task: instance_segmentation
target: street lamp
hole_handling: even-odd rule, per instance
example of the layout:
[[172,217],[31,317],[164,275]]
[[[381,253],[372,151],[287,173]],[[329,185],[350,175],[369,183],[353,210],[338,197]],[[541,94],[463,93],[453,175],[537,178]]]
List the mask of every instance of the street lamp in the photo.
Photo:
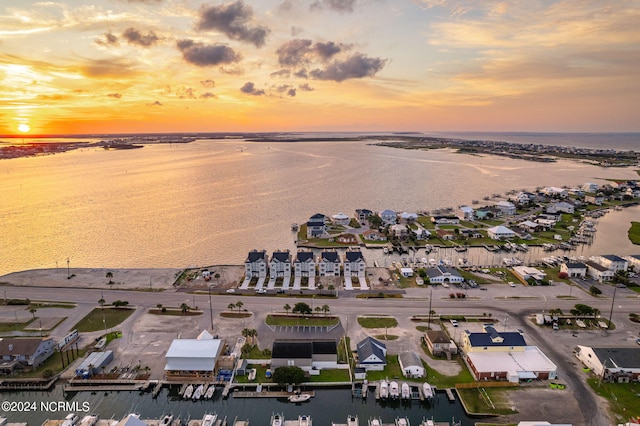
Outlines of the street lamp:
[[611,324],[614,307],[616,291],[617,290],[617,286],[614,286],[614,291],[613,295],[611,308],[609,320],[609,329],[611,326]]
[[213,333],[213,316],[212,309],[211,290],[211,285],[209,285],[208,288],[209,297],[210,313],[211,329]]

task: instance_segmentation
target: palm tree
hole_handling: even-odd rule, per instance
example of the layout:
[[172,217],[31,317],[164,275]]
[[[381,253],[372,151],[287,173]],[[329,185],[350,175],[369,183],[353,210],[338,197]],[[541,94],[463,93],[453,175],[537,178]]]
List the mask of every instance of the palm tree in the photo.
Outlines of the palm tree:
[[33,317],[34,320],[35,318],[35,312],[37,312],[37,309],[33,308],[32,308],[28,310],[30,311],[28,312],[32,313]]
[[106,302],[104,298],[100,298],[98,302],[101,308],[103,308],[105,303],[106,303]]
[[255,329],[250,329],[249,334],[250,338],[251,336],[251,341],[254,346],[256,344],[255,340],[257,337],[257,330]]
[[109,279],[108,285],[109,284],[113,284],[112,277],[113,279],[113,273],[110,271],[109,270],[106,274],[106,278]]
[[291,311],[291,306],[289,304],[285,304],[284,307],[283,307],[287,314],[288,317],[288,313],[290,309]]
[[186,314],[189,309],[188,305],[186,303],[182,303],[180,306],[182,313],[182,314]]
[[325,316],[327,316],[327,314],[330,310],[330,307],[326,304],[321,307],[321,308],[324,313]]
[[318,315],[319,313],[320,312],[322,308],[318,306],[317,306],[313,309],[315,310]]
[[236,302],[235,306],[238,308],[239,312],[243,305],[243,302],[241,301],[237,301],[239,302]]
[[160,309],[161,310],[163,306],[160,302],[159,304],[156,305],[158,309]]
[[234,303],[230,303],[227,307],[229,310],[233,310],[236,306]]

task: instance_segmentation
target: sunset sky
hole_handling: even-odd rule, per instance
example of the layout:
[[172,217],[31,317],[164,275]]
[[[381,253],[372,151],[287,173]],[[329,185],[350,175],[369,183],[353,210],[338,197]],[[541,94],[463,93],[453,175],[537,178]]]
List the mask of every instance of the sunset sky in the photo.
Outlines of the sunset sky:
[[60,1],[2,0],[0,4],[0,134],[56,134],[79,133],[260,131],[534,131],[621,132],[640,131],[640,0],[501,1],[487,0],[242,0],[231,2],[192,0],[76,0]]

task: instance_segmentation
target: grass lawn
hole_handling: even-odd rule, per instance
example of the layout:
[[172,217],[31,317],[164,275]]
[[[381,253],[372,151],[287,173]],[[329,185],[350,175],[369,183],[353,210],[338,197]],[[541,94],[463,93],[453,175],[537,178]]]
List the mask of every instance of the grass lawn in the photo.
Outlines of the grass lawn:
[[237,319],[248,318],[252,316],[252,314],[247,312],[220,312],[219,316],[225,318],[235,318]]
[[396,340],[400,337],[396,335],[392,335],[386,334],[388,335],[375,335],[374,338],[375,338],[382,341],[389,341]]
[[592,377],[586,380],[596,394],[605,398],[609,401],[611,410],[616,416],[619,423],[627,422],[630,418],[634,418],[640,416],[640,404],[638,404],[638,396],[640,393],[640,383],[612,383],[600,382],[599,378]]
[[308,379],[308,381],[313,382],[350,382],[349,369],[328,369],[326,370],[321,370],[319,376],[311,375]]
[[75,303],[67,302],[57,302],[35,301],[31,301],[30,305],[29,305],[28,309],[35,308],[33,309],[56,308],[74,309],[77,305]]
[[512,410],[509,404],[509,400],[506,393],[514,390],[510,388],[483,388],[484,392],[479,389],[459,389],[457,390],[462,399],[463,399],[468,410],[473,413],[490,413],[500,415],[514,414],[518,412]]
[[337,325],[340,320],[336,317],[331,316],[325,317],[305,317],[297,315],[285,316],[277,315],[268,315],[265,321],[267,325],[282,326],[295,326],[299,325],[308,326],[330,326]]
[[[56,352],[49,357],[46,361],[35,370],[19,374],[13,375],[10,377],[19,378],[41,378],[44,372],[48,370],[54,374],[60,373],[63,369],[60,353]],[[84,349],[78,349],[78,358],[83,358],[87,352]]]
[[106,328],[112,328],[117,326],[129,317],[136,309],[124,308],[95,308],[74,326],[72,329],[76,329],[80,332],[90,332],[103,330]]
[[403,377],[403,375],[399,364],[397,355],[387,355],[387,364],[385,368],[381,371],[367,371],[367,379],[370,381],[376,381],[386,379],[398,379]]
[[631,226],[628,232],[628,237],[629,239],[633,244],[640,245],[640,222],[634,222],[631,222]]
[[398,324],[396,319],[392,317],[358,317],[358,321],[359,325],[365,328],[384,328],[397,327]]
[[0,323],[0,333],[17,331],[21,331],[31,323],[35,320],[33,319],[34,318],[30,319],[26,322],[20,323],[8,322],[10,323]]
[[468,369],[461,359],[458,356],[456,360],[459,363],[462,369],[458,375],[452,376],[445,375],[440,373],[434,369],[427,367],[427,374],[428,378],[427,381],[431,384],[441,389],[446,388],[454,388],[456,383],[471,383],[475,381]]

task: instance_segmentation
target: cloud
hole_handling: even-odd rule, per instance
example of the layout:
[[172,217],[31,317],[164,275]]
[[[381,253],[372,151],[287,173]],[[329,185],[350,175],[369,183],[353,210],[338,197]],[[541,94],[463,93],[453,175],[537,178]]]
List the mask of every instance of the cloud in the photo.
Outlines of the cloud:
[[129,44],[136,45],[143,47],[150,47],[156,44],[160,39],[153,31],[149,31],[146,35],[144,35],[136,29],[131,27],[126,30],[122,33],[122,38],[126,39]]
[[261,89],[259,90],[255,88],[255,86],[253,82],[248,82],[244,84],[240,90],[244,93],[256,96],[265,95],[265,91]]
[[306,79],[308,78],[308,74],[306,69],[302,68],[294,73],[294,76],[300,78]]
[[241,58],[240,54],[236,53],[232,48],[224,45],[206,45],[202,43],[187,39],[177,41],[177,46],[186,61],[197,66],[211,66],[227,64],[238,62]]
[[365,55],[360,53],[356,53],[343,61],[336,60],[331,63],[324,69],[318,69],[312,70],[310,74],[312,78],[320,80],[330,80],[340,82],[348,79],[368,77],[373,76],[385,66],[387,60],[378,58],[370,58]]
[[341,52],[341,51],[350,49],[351,45],[336,44],[336,43],[330,41],[325,43],[319,42],[315,43],[313,49],[316,54],[324,61],[328,60],[336,54]]
[[289,85],[285,84],[286,85],[281,85],[276,87],[276,90],[278,93],[282,93],[288,90],[290,87]]
[[291,35],[295,37],[304,32],[304,29],[300,27],[294,26],[292,26],[290,32],[291,30]]
[[295,97],[296,95],[296,90],[295,88],[291,88],[287,91],[287,95],[291,97]]
[[261,47],[265,44],[265,40],[270,31],[267,27],[257,25],[250,27],[249,22],[253,15],[252,8],[244,5],[242,1],[236,1],[234,3],[208,7],[203,6],[200,10],[200,19],[196,25],[196,30],[216,30],[221,32],[231,39],[253,44],[257,47]]
[[298,89],[304,91],[314,91],[315,89],[308,84],[307,83],[303,83],[298,86]]
[[164,0],[122,0],[120,1],[125,1],[129,3],[133,3],[152,4],[158,4],[162,2]]
[[270,76],[274,78],[289,78],[291,74],[291,71],[287,69],[282,69],[271,73]]
[[286,42],[279,47],[276,51],[279,64],[283,66],[296,66],[309,61],[304,57],[311,51],[312,41],[307,39],[294,39]]
[[214,81],[210,79],[208,79],[200,81],[200,83],[202,86],[210,88],[215,87],[215,83]]
[[356,4],[356,0],[315,0],[310,6],[310,10],[318,9],[322,9],[326,8],[332,10],[342,13],[349,12],[353,12]]
[[149,107],[162,106],[162,103],[159,101],[154,101],[156,102],[145,104]]
[[118,58],[112,59],[88,60],[87,64],[80,67],[84,75],[91,77],[102,78],[100,77],[116,78],[129,77],[138,73],[134,70],[134,64],[124,59]]
[[111,93],[106,96],[113,98],[118,99],[122,98],[122,95],[119,93]]
[[196,98],[195,94],[193,89],[189,87],[179,87],[176,91],[176,96],[180,99],[192,99]]
[[104,46],[117,45],[119,42],[118,37],[110,32],[103,34],[104,38],[101,38],[96,40],[96,44],[102,45]]
[[206,92],[200,95],[200,99],[205,99],[216,98],[218,97],[214,94],[210,92]]

